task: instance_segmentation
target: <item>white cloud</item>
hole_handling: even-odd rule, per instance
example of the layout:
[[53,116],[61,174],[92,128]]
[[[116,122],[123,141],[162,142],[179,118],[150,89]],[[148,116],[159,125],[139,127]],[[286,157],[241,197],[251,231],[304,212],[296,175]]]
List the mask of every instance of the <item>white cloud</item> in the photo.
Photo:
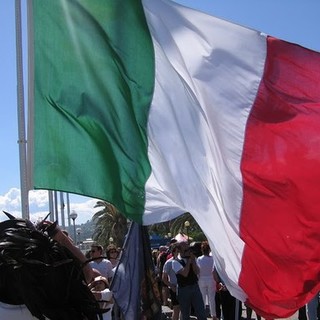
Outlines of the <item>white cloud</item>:
[[33,206],[41,208],[42,207],[48,206],[48,191],[44,190],[31,190],[29,193],[29,206],[31,207]]
[[[12,188],[4,195],[0,195],[0,209],[8,212],[16,216],[16,215],[21,216],[20,211],[21,211],[21,207],[20,202],[21,204],[20,190],[16,188]],[[5,220],[5,215],[0,215],[0,220]]]
[[[76,224],[84,223],[91,219],[96,210],[94,206],[98,200],[69,194],[70,211],[75,210],[78,215],[77,219],[75,220]],[[45,190],[33,190],[29,192],[29,202],[30,220],[33,221],[43,218],[49,213],[49,207],[48,192]],[[0,196],[0,209],[8,212],[17,217],[21,217],[21,196],[19,188],[12,188],[5,194]],[[60,198],[58,195],[57,204],[58,210],[59,224],[62,225],[61,216],[61,209]],[[67,212],[67,203],[66,196],[64,196],[64,201],[65,205],[64,209],[65,225],[68,225]],[[6,216],[4,214],[0,214],[0,221],[6,220]]]

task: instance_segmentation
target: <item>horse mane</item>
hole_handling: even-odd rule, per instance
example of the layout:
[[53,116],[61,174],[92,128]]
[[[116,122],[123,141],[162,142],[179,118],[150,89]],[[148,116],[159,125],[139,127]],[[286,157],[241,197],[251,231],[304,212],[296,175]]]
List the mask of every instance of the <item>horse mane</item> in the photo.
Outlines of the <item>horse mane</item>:
[[28,220],[17,219],[6,213],[9,219],[0,223],[0,301],[11,305],[26,305],[32,315],[40,320],[48,319],[53,320],[96,320],[101,317],[101,311],[98,303],[86,283],[82,270],[82,265],[72,254],[69,250],[50,237],[46,231],[33,224]]

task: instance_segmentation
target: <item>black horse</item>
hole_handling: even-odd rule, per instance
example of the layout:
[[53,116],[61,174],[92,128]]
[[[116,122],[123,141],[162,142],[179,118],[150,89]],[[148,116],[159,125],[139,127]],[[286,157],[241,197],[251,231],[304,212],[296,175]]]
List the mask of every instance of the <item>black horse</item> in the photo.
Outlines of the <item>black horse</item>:
[[9,219],[0,223],[0,301],[10,305],[25,305],[33,316],[41,320],[49,319],[54,320],[93,320],[102,319],[99,305],[88,287],[82,270],[83,266],[66,247],[54,240],[52,236],[55,232],[56,224],[40,223],[36,225],[27,220],[16,218],[5,212]]

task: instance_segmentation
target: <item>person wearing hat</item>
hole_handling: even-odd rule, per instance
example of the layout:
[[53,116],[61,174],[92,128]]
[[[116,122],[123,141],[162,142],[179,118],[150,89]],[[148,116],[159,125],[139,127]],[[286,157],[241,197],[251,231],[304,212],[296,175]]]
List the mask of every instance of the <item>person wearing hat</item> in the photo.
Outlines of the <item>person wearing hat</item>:
[[108,279],[100,275],[101,276],[96,276],[93,281],[89,284],[89,287],[92,292],[99,303],[102,313],[103,320],[111,320],[112,318],[112,310],[114,302],[113,299],[113,294],[110,290],[109,287],[109,283]]

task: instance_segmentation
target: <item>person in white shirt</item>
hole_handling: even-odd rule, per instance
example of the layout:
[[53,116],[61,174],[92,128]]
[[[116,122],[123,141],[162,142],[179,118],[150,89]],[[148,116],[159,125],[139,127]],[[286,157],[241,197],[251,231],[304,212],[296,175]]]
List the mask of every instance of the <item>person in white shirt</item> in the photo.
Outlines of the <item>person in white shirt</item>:
[[181,242],[178,247],[179,251],[179,256],[172,261],[172,268],[175,272],[177,277],[178,289],[178,295],[177,295],[180,307],[181,315],[181,320],[189,320],[190,318],[191,307],[193,307],[196,316],[198,320],[207,320],[204,303],[202,297],[198,284],[198,280],[199,268],[196,263],[196,259],[187,242]]
[[179,303],[177,299],[177,278],[175,273],[172,267],[172,262],[177,258],[178,254],[178,250],[177,246],[179,246],[175,243],[171,245],[171,249],[172,257],[168,259],[165,263],[163,267],[162,280],[165,285],[169,288],[169,293],[173,312],[172,313],[172,320],[179,320],[180,312],[180,308]]
[[197,258],[197,264],[200,270],[199,277],[199,286],[204,302],[208,301],[209,308],[210,310],[210,314],[213,319],[217,319],[216,314],[216,306],[215,302],[216,288],[216,283],[213,277],[212,272],[214,267],[214,263],[213,258],[210,254],[210,247],[207,241],[202,241],[201,247],[202,255]]
[[99,271],[101,275],[102,276],[108,279],[108,280],[112,278],[114,274],[112,263],[107,259],[103,257],[103,249],[101,245],[95,244],[91,246],[91,250],[90,253],[92,261],[89,263],[91,267]]
[[112,291],[110,291],[109,286],[109,282],[106,278],[101,276],[98,276],[94,278],[94,279],[89,285],[89,287],[92,292],[99,303],[100,307],[101,308],[103,312],[102,314],[103,320],[111,320],[112,318],[112,309],[114,304]]

